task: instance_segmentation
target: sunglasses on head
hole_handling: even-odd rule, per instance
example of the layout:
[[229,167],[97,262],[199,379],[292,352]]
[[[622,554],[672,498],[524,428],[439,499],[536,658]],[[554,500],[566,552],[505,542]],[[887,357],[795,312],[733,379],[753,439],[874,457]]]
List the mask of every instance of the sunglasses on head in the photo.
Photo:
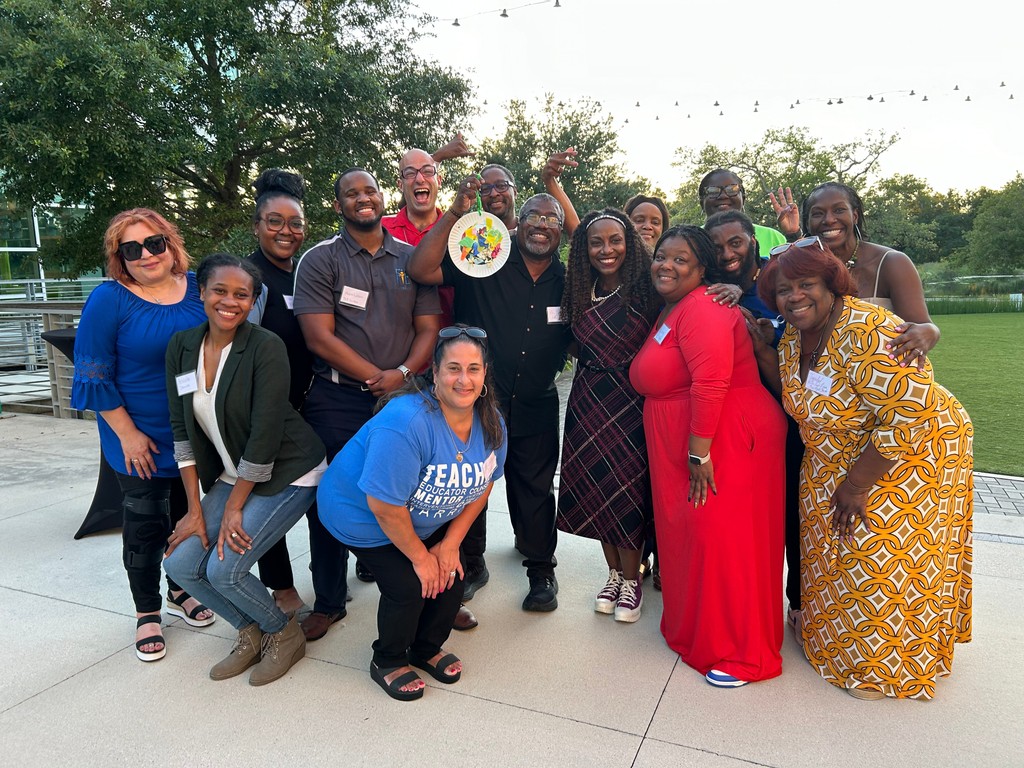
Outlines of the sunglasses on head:
[[482,328],[470,326],[469,327],[449,326],[441,329],[438,333],[438,340],[449,340],[463,336],[482,341],[486,341],[487,337],[486,331]]
[[142,254],[143,248],[154,256],[162,254],[167,250],[167,237],[164,235],[153,235],[146,238],[141,242],[135,241],[126,241],[119,244],[117,252],[120,257],[127,262],[133,262],[142,258]]
[[806,247],[816,245],[821,250],[825,250],[822,242],[818,236],[811,236],[799,239],[791,243],[784,243],[774,247],[769,251],[770,257],[776,257],[782,255],[792,247]]

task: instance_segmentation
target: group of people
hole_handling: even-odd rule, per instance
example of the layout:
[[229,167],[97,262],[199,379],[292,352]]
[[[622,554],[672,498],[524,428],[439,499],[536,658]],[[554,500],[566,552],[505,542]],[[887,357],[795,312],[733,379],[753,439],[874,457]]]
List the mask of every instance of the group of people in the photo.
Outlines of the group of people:
[[[573,148],[552,154],[541,174],[546,190],[516,206],[516,180],[509,170],[493,163],[462,180],[447,211],[437,206],[441,161],[470,153],[458,136],[433,154],[414,148],[401,157],[396,180],[405,205],[387,217],[378,179],[361,167],[344,170],[333,185],[340,231],[305,251],[304,182],[298,175],[272,168],[258,178],[252,225],[258,248],[246,258],[213,253],[192,274],[181,238],[173,224],[149,209],[128,210],[112,219],[105,240],[109,281],[95,290],[84,308],[75,346],[74,407],[97,411],[102,449],[124,490],[124,561],[137,611],[136,654],[148,662],[167,652],[160,630],[160,562],[168,575],[167,610],[197,627],[223,616],[239,633],[230,653],[209,671],[214,680],[249,673],[253,686],[277,680],[346,614],[348,551],[354,554],[356,576],[381,590],[369,675],[394,700],[420,699],[426,686],[414,666],[444,684],[460,680],[463,663],[444,647],[452,630],[478,626],[466,603],[487,583],[485,510],[495,479],[504,478],[509,515],[529,585],[521,608],[544,613],[558,608],[555,548],[559,531],[600,541],[608,573],[593,609],[628,624],[641,617],[645,576],[663,593],[662,632],[669,646],[712,685],[729,689],[778,676],[786,621],[818,674],[859,698],[933,697],[936,678],[950,672],[954,643],[970,640],[972,459],[970,419],[955,398],[934,381],[927,355],[938,340],[916,271],[905,254],[867,241],[863,207],[854,189],[822,183],[798,207],[789,188],[771,194],[780,230],[757,225],[743,213],[745,189],[735,173],[716,168],[699,185],[705,224],[672,226],[663,200],[637,195],[624,206],[577,215],[558,178],[579,163]],[[509,232],[503,267],[480,278],[458,268],[447,249],[458,219],[480,206]],[[296,590],[284,535],[304,513],[308,519],[314,603],[307,607]],[[572,356],[576,366],[561,439],[555,380]],[[569,238],[567,259],[558,258],[563,235]],[[553,480],[561,456],[558,498]]]

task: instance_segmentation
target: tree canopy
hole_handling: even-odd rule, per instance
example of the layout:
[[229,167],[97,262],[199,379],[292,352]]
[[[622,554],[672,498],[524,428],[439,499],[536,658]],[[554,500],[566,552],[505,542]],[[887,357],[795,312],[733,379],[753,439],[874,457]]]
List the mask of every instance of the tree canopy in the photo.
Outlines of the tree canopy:
[[301,171],[310,186],[306,209],[316,234],[334,227],[328,206],[333,178],[345,166],[362,165],[389,180],[401,151],[410,146],[437,146],[469,109],[470,83],[452,70],[418,58],[412,48],[420,21],[408,0],[234,0],[5,0],[0,16],[0,162],[4,192],[24,206],[60,202],[88,205],[90,212],[69,231],[61,247],[61,259],[73,274],[99,263],[98,239],[112,213],[143,204],[167,213],[181,226],[190,250],[199,254],[239,237],[252,213],[251,182],[263,168],[278,165]]

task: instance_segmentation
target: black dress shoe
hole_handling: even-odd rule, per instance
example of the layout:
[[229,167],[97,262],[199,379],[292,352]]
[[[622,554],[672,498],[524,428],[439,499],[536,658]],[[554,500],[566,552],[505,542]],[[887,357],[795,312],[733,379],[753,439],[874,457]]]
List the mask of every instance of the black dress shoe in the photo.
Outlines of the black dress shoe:
[[356,560],[355,569],[356,578],[362,582],[369,583],[375,582],[375,577],[368,567],[364,565],[361,561]]
[[485,565],[477,569],[472,570],[467,573],[464,582],[464,590],[463,601],[466,602],[470,601],[478,590],[488,583],[489,579],[489,571]]
[[460,607],[453,624],[453,629],[463,631],[471,629],[478,626],[479,622],[471,611],[464,605]]
[[529,575],[530,590],[522,605],[523,611],[550,612],[557,608],[557,596],[558,588],[557,581],[553,573],[544,573]]

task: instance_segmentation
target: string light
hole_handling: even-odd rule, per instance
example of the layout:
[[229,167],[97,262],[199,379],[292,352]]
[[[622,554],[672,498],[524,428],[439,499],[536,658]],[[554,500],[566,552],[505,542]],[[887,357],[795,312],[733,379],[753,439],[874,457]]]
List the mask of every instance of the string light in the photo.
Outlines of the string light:
[[[526,8],[543,5],[549,5],[550,0],[535,0],[535,1],[522,4],[520,6],[496,8],[465,14],[461,17],[449,18],[438,18],[437,21],[444,22],[452,21],[451,26],[460,27],[459,19],[466,19],[493,14],[502,18],[510,18],[509,11],[515,11]],[[554,2],[554,8],[561,8],[560,2]]]

